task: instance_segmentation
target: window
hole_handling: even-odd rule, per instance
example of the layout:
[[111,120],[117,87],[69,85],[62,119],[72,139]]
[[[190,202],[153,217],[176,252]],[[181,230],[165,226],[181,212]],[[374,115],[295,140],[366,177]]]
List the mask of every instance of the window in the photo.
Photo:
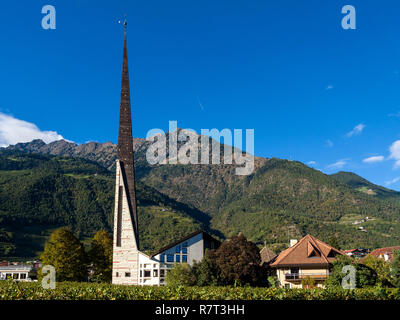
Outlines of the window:
[[184,242],[182,245],[182,247],[183,247],[187,248],[188,244],[188,242]]
[[125,277],[131,277],[131,273],[129,272],[125,272]]
[[160,272],[160,277],[164,277],[165,275],[165,270],[161,269]]
[[117,271],[115,276],[118,277],[119,277],[119,273]]
[[14,273],[13,275],[13,279],[19,279],[19,274],[18,273]]
[[187,255],[182,255],[182,262],[187,262]]
[[144,278],[151,277],[151,273],[150,270],[144,270]]
[[299,274],[300,269],[295,267],[294,268],[290,268],[290,273],[293,274]]
[[180,245],[179,245],[175,247],[175,251],[176,253],[180,253],[181,248]]
[[20,274],[20,279],[26,279],[26,274],[24,273],[22,274]]
[[167,262],[174,262],[174,255],[172,254],[167,254]]
[[117,247],[121,247],[122,229],[122,219],[123,193],[123,188],[121,185],[119,188],[118,195],[118,199],[117,218],[117,228],[116,245]]
[[165,262],[165,254],[161,254],[160,256],[160,260],[161,262]]
[[179,263],[180,261],[180,255],[176,255],[176,260],[175,261]]
[[140,277],[142,277],[142,270],[140,270]]
[[153,271],[153,277],[158,277],[158,270],[156,269],[154,270]]
[[187,254],[187,248],[185,247],[182,248],[182,253]]

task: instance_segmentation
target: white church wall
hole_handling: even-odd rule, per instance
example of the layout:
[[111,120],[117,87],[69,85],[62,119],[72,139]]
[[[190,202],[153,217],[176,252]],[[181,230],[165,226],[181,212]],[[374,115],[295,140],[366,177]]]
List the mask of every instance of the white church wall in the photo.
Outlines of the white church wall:
[[[134,285],[138,284],[138,273],[139,253],[136,242],[135,233],[132,221],[121,170],[119,161],[117,159],[116,166],[116,185],[115,198],[114,221],[113,246],[113,259],[112,282],[114,284],[123,284]],[[121,213],[121,240],[119,244],[117,226],[118,213],[119,209]],[[119,206],[123,206],[120,209]]]

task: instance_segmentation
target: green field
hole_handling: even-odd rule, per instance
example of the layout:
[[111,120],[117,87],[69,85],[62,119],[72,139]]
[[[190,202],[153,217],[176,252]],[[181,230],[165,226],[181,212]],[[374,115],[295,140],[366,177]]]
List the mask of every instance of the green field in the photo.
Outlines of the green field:
[[339,288],[329,289],[290,289],[242,287],[178,287],[174,288],[166,287],[158,287],[120,286],[108,284],[65,282],[57,284],[56,289],[43,289],[39,283],[18,283],[10,281],[0,281],[0,300],[400,300],[400,296],[399,289],[371,288],[348,290]]

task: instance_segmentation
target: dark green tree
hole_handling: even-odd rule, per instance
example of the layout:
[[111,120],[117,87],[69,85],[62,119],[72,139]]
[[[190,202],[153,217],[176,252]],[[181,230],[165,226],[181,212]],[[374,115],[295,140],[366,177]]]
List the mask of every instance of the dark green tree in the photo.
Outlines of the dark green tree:
[[335,248],[339,250],[341,249],[340,246],[338,239],[336,235],[332,235],[329,239],[329,245],[330,245],[334,248]]
[[396,250],[395,252],[394,250],[394,255],[392,264],[391,273],[392,278],[392,282],[395,287],[400,288],[400,250]]
[[46,242],[43,254],[41,255],[42,265],[53,265],[56,271],[56,281],[84,281],[87,277],[87,263],[84,248],[82,244],[68,228],[60,228],[53,232],[50,236],[49,240]]
[[91,247],[89,251],[89,260],[93,267],[93,273],[91,277],[92,280],[102,282],[111,282],[112,274],[112,265],[113,243],[111,237],[106,230],[101,230],[96,233],[93,238],[91,243]]
[[196,286],[213,286],[224,285],[223,280],[220,269],[215,261],[215,251],[209,251],[207,250],[205,255],[202,261],[195,263],[192,268],[194,274],[196,278]]

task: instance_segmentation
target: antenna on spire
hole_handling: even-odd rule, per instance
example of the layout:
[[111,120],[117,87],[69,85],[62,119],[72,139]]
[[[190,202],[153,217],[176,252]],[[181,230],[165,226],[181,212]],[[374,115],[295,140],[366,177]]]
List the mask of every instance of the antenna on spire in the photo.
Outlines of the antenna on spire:
[[124,14],[124,17],[123,22],[120,20],[118,20],[118,23],[123,25],[125,30],[126,30],[127,24],[127,20],[126,16],[128,15]]

